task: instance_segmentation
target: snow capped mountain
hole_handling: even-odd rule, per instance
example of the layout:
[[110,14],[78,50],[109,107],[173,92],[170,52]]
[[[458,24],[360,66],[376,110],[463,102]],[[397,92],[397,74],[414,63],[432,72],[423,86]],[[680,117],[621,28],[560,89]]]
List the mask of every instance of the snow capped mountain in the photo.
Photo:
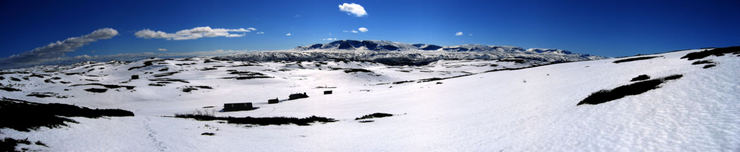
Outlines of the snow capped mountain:
[[468,44],[452,46],[442,46],[430,44],[408,44],[404,43],[380,40],[340,40],[322,44],[316,44],[305,46],[300,46],[295,49],[300,50],[360,50],[383,51],[413,51],[417,50],[434,51],[469,52],[467,51],[476,52],[498,52],[515,53],[520,52],[543,53],[572,54],[572,53],[564,50],[554,49],[531,48],[526,50],[520,47],[506,46],[496,46],[473,44]]
[[383,51],[399,51],[416,50],[420,49],[414,45],[396,42],[380,40],[361,40],[363,41],[355,40],[338,40],[329,43],[323,44],[315,44],[307,46],[300,46],[295,49],[300,50],[313,50],[317,49],[330,50],[362,50]]

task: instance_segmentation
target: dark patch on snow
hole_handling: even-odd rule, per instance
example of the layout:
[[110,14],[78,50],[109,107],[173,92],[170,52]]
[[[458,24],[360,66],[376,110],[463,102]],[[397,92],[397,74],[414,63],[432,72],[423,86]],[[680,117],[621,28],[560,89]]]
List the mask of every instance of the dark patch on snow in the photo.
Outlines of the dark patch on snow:
[[13,77],[10,77],[10,80],[13,81],[21,81],[21,79]]
[[661,56],[646,56],[642,57],[637,57],[622,59],[613,61],[613,63],[617,63],[618,65],[618,63],[629,62],[635,61],[644,60],[660,57],[663,57]]
[[620,86],[616,88],[608,90],[601,90],[593,93],[578,103],[577,105],[590,104],[594,105],[603,103],[622,98],[626,96],[635,95],[641,94],[651,90],[659,88],[661,84],[669,80],[674,80],[678,79],[682,77],[682,75],[678,74],[677,75],[673,75],[661,78],[658,78],[644,81],[636,82],[631,84]]
[[200,70],[203,71],[209,71],[216,70],[219,68],[211,67],[207,67]]
[[70,85],[70,87],[83,86],[100,86],[104,87],[108,89],[112,89],[125,88],[129,90],[131,90],[135,88],[135,86],[116,85],[107,84],[95,83],[88,83],[86,84],[76,84]]
[[200,135],[209,136],[213,136],[216,134],[214,133],[209,132],[205,132]]
[[198,63],[179,63],[181,64],[176,64],[174,65],[181,66],[190,65],[194,65]]
[[148,86],[154,86],[161,87],[166,85],[166,83],[149,83]]
[[711,64],[703,66],[703,69],[706,69],[711,68],[716,66],[716,64]]
[[633,78],[630,80],[631,82],[634,81],[638,81],[650,79],[651,78],[647,75],[643,74],[642,75],[638,75],[638,76]]
[[249,76],[264,75],[263,73],[255,72],[248,71],[244,71],[228,70],[229,74],[236,75],[244,75]]
[[3,91],[11,92],[22,91],[22,90],[6,86],[0,86],[0,90],[5,90]]
[[361,117],[356,118],[355,120],[362,120],[367,119],[380,118],[393,116],[392,114],[384,113],[372,113],[374,114],[365,115]]
[[372,62],[375,62],[391,66],[402,66],[406,65],[413,66],[424,66],[436,61],[437,61],[437,59],[427,58],[416,59],[412,59],[407,57],[384,57],[386,58],[381,58],[373,59]]
[[224,120],[228,123],[235,124],[247,124],[264,126],[271,125],[284,125],[293,124],[301,126],[307,126],[313,123],[323,123],[336,122],[337,120],[331,118],[312,116],[304,118],[284,117],[216,117],[212,115],[202,114],[201,115],[195,114],[177,114],[173,117],[180,118],[189,118],[202,121]]
[[9,72],[0,72],[0,75],[13,74],[30,74],[30,72],[26,71],[11,71]]
[[693,65],[708,64],[710,64],[715,63],[711,60],[698,60],[700,61],[696,61],[691,64]]
[[38,142],[35,142],[35,144],[41,146],[48,147],[48,146],[40,141],[36,141]]
[[[7,138],[0,140],[0,151],[7,152],[20,152],[16,150],[16,146],[21,145],[19,144],[29,145],[33,144],[26,138],[27,139],[20,139]],[[40,146],[47,146],[39,141],[37,141],[36,144]],[[27,149],[22,150],[25,151],[27,151]]]
[[522,63],[526,63],[526,60],[517,58],[507,58],[503,59],[499,59],[499,61],[504,62],[512,62],[521,64]]
[[131,70],[147,67],[153,65],[154,62],[158,62],[165,61],[164,59],[155,59],[157,60],[152,60],[144,61],[143,64],[145,65],[139,66],[135,66],[128,69],[129,71]]
[[170,72],[155,74],[152,76],[157,77],[164,77],[173,75],[178,73],[180,73],[176,71],[174,72]]
[[244,80],[252,79],[265,78],[274,78],[270,76],[237,76],[235,77],[224,77],[221,79],[227,79]]
[[87,89],[83,89],[86,91],[94,93],[104,93],[109,89],[101,88],[89,88]]
[[374,72],[366,69],[354,68],[346,68],[348,69],[344,69],[345,74],[346,73],[350,73],[363,72],[373,73]]
[[69,76],[70,75],[81,75],[85,73],[86,72],[76,72],[72,73],[64,73],[64,74]]
[[34,77],[43,79],[44,77],[44,75],[37,74],[35,73],[31,73],[33,74],[29,75],[29,77]]
[[148,79],[151,81],[156,81],[171,82],[176,82],[189,83],[188,81],[180,79],[164,78],[157,78],[153,79]]
[[79,123],[66,117],[75,117],[98,118],[106,116],[116,117],[127,116],[134,116],[134,113],[125,110],[117,109],[92,109],[85,107],[81,107],[72,105],[56,103],[43,104],[8,98],[2,98],[0,101],[0,128],[8,128],[20,131],[26,131],[35,130],[41,127],[54,128],[62,126],[66,126],[66,122]]
[[712,55],[717,56],[722,56],[726,54],[732,53],[733,54],[740,55],[740,46],[736,46],[734,47],[718,48],[712,49],[696,52],[689,53],[682,57],[680,58],[682,59],[686,58],[688,60],[702,59],[704,58]]
[[69,98],[66,96],[61,96],[57,93],[51,92],[33,92],[27,95],[28,96],[40,98],[54,97],[59,98]]
[[455,76],[445,77],[441,78],[437,77],[422,79],[418,80],[417,82],[419,83],[430,82],[443,80],[457,78],[468,76],[475,75],[473,74],[462,74],[464,75],[459,75]]
[[216,61],[209,59],[205,59],[203,63],[209,63],[216,62]]
[[208,86],[186,86],[182,88],[182,91],[185,92],[190,92],[195,90],[204,89],[213,89],[212,87]]
[[272,77],[258,72],[244,71],[230,70],[226,70],[230,73],[228,74],[237,75],[239,76],[228,77],[224,77],[221,79],[228,79],[245,80],[249,79],[266,78],[274,78]]
[[262,65],[251,63],[243,63],[245,64],[233,65],[229,67],[240,67],[255,66],[262,66]]

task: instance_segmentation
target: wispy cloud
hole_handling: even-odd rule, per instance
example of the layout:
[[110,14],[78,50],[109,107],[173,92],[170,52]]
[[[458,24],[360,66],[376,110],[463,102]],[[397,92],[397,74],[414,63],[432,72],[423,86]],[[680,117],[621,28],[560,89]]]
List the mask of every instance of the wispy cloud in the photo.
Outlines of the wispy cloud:
[[368,29],[364,27],[361,27],[357,29],[359,30],[357,31],[362,32],[368,32]]
[[456,31],[455,36],[460,36],[464,35],[463,32],[457,32]]
[[363,6],[360,5],[355,3],[344,3],[338,6],[340,10],[341,11],[349,13],[347,14],[352,14],[358,17],[366,16],[367,14]]
[[260,35],[265,33],[261,31],[260,32],[256,32],[256,34]]
[[338,39],[336,38],[325,38],[321,40],[328,41],[334,41]]
[[167,51],[169,50],[164,48],[163,48],[159,48],[156,50],[160,51],[164,51],[162,52]]
[[293,35],[291,34],[293,33],[286,33],[285,36],[289,36],[288,37]]
[[108,39],[118,35],[118,31],[114,29],[110,28],[103,28],[94,31],[89,34],[77,37],[71,37],[64,40],[51,43],[45,46],[39,47],[29,51],[16,55],[5,58],[0,59],[0,68],[12,68],[42,64],[46,62],[57,60],[65,56],[65,53],[72,52],[88,44],[99,40]]
[[179,40],[189,40],[202,38],[207,37],[241,37],[245,36],[244,32],[252,32],[258,29],[251,27],[246,29],[244,28],[233,29],[217,28],[212,28],[208,26],[203,27],[197,27],[190,29],[181,30],[174,33],[168,33],[161,31],[156,31],[148,29],[141,30],[135,33],[136,37],[150,39],[156,39]]

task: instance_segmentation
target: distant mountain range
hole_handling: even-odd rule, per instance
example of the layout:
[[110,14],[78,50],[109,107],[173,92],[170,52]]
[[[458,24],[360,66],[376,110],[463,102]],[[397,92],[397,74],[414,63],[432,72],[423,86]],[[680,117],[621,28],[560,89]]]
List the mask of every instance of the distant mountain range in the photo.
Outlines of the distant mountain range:
[[486,51],[505,52],[537,53],[571,54],[571,52],[558,49],[547,49],[535,48],[525,49],[520,47],[504,46],[495,46],[474,44],[470,44],[451,46],[443,46],[431,44],[409,44],[389,41],[377,40],[339,40],[324,44],[316,44],[305,46],[300,46],[295,49],[302,50],[361,50],[384,51],[406,51],[413,50],[436,51],[468,52],[482,52]]
[[241,54],[219,57],[225,59],[245,61],[312,61],[335,60],[363,61],[376,62],[391,65],[424,65],[441,60],[499,60],[514,61],[519,63],[540,64],[546,64],[599,59],[603,59],[604,57],[572,53],[568,51],[557,49],[542,49],[534,48],[526,49],[519,47],[479,45],[471,44],[452,46],[444,46],[429,44],[411,44],[388,41],[376,40],[339,40],[328,43],[304,46],[300,46],[292,50],[250,52]]

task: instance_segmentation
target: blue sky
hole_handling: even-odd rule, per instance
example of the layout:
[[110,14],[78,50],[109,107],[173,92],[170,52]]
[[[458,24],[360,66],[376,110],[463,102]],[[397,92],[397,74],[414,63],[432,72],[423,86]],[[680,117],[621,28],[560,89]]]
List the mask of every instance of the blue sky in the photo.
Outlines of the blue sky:
[[[404,0],[341,1],[273,0],[226,1],[91,1],[0,1],[0,58],[23,53],[67,38],[85,35],[102,28],[113,28],[119,33],[113,37],[92,42],[65,54],[69,56],[84,55],[105,55],[123,53],[156,52],[160,47],[172,52],[204,51],[221,49],[228,50],[260,50],[289,49],[301,45],[330,42],[326,38],[368,40],[386,40],[410,43],[428,43],[441,45],[478,44],[519,46],[526,48],[554,48],[605,56],[623,56],[693,48],[734,46],[740,43],[740,1],[690,1],[672,0],[668,1],[590,0],[541,1],[519,0],[487,1],[479,0],[468,1]],[[208,37],[186,40],[174,40],[136,37],[135,32],[146,29],[170,33],[205,26],[213,28],[234,29],[254,27],[254,31],[233,33],[244,35],[236,37]],[[366,10],[367,14],[361,17],[341,11],[338,6],[344,3],[357,3]],[[360,27],[365,27],[369,31],[352,33]],[[459,37],[456,32],[463,32]]]

